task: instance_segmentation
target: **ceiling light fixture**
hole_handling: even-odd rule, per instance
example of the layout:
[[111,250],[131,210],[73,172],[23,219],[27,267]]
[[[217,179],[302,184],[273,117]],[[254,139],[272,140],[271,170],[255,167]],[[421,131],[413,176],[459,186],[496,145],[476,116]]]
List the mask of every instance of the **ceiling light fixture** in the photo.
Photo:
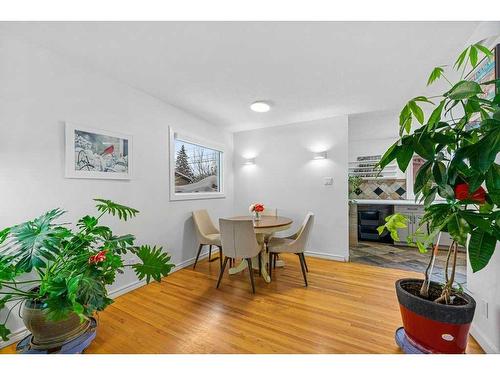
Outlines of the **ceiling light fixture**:
[[256,112],[263,113],[267,112],[271,109],[271,105],[269,103],[262,101],[256,101],[251,104],[250,107],[251,110]]

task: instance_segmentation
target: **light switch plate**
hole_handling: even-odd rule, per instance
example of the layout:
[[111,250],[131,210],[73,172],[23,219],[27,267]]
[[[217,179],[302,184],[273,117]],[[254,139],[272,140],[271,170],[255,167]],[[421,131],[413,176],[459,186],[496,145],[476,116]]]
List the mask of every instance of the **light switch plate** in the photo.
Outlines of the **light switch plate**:
[[333,185],[333,177],[324,177],[324,185],[326,186]]

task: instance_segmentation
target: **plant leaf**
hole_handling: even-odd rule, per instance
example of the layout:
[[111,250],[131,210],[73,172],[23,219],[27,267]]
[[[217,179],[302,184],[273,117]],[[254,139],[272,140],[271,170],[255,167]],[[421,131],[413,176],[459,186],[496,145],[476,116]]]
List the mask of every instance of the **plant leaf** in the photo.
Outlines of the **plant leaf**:
[[493,58],[494,56],[492,52],[486,47],[478,43],[478,44],[473,45],[482,52],[483,52],[485,56],[489,58]]
[[438,106],[438,107],[435,108],[432,113],[428,120],[428,124],[431,125],[437,124],[441,119],[443,109],[446,101],[443,99]]
[[486,178],[486,186],[488,190],[488,194],[496,205],[500,205],[500,165],[494,163],[490,168],[487,173]]
[[479,94],[482,94],[483,92],[480,85],[478,83],[471,81],[461,81],[455,85],[447,94],[448,97],[453,100],[461,100],[469,98]]
[[400,131],[400,136],[403,132],[403,130],[407,132],[409,134],[411,130],[411,126],[412,120],[411,111],[408,105],[409,104],[405,105],[400,113],[399,119]]
[[453,200],[455,197],[453,188],[449,185],[444,184],[444,185],[438,187],[438,191],[440,196],[446,199]]
[[147,245],[142,245],[139,249],[136,254],[142,262],[132,266],[137,275],[140,280],[146,278],[146,282],[149,283],[151,278],[157,281],[161,281],[161,278],[169,274],[174,265],[170,261],[170,257],[167,253],[163,253],[161,248],[151,247]]
[[398,142],[396,142],[385,152],[381,159],[378,163],[378,167],[382,170],[398,156],[400,146],[398,146]]
[[399,167],[402,172],[405,172],[413,156],[414,152],[413,148],[411,144],[403,144],[400,148],[398,153],[397,154],[397,162]]
[[407,226],[408,218],[400,213],[396,213],[385,218],[386,223],[383,225],[376,228],[380,236],[385,230],[388,230],[392,239],[396,241],[400,241],[397,229],[406,228]]
[[433,160],[435,153],[435,145],[431,138],[426,134],[421,135],[423,136],[414,136],[414,142],[413,147],[415,152],[422,157],[427,160]]
[[4,341],[8,341],[9,337],[8,337],[11,333],[11,331],[7,328],[5,324],[0,324],[0,338]]
[[55,256],[59,253],[61,247],[60,244],[68,234],[68,230],[52,223],[57,219],[65,212],[59,209],[54,209],[35,219],[18,225],[11,228],[10,233],[16,242],[8,251],[13,254],[17,263],[17,267],[26,272],[30,272],[33,267],[43,267],[48,260],[53,260]]
[[496,238],[493,236],[479,229],[477,229],[472,232],[471,237],[469,243],[469,258],[470,262],[473,272],[476,272],[484,268],[488,263],[495,249],[496,243]]
[[460,69],[460,68],[464,62],[466,58],[469,47],[468,47],[462,52],[461,52],[454,65],[454,67],[456,70]]
[[466,220],[469,224],[479,228],[483,231],[492,234],[492,228],[490,222],[487,220],[480,214],[474,212],[468,211],[460,211],[460,216]]
[[490,168],[500,150],[500,127],[497,127],[486,135],[478,142],[468,147],[467,154],[472,168],[481,173],[486,173]]
[[414,190],[415,194],[419,193],[427,180],[428,179],[429,171],[432,165],[431,161],[426,161],[421,167],[417,173],[415,180],[414,186]]
[[139,211],[133,208],[128,207],[111,201],[111,200],[102,199],[98,198],[93,200],[97,202],[96,207],[99,212],[110,214],[114,216],[118,216],[122,220],[127,221],[127,219],[131,217],[135,217]]
[[453,239],[460,245],[465,246],[467,240],[467,236],[470,231],[470,227],[466,221],[457,214],[456,213],[451,216],[449,221],[447,225],[448,232]]
[[447,177],[446,172],[446,167],[444,163],[440,161],[435,163],[432,169],[434,180],[439,186],[443,186],[446,182]]
[[478,55],[478,51],[475,45],[471,45],[470,48],[469,56],[470,62],[473,68],[477,65]]
[[424,115],[423,111],[420,106],[417,105],[415,101],[410,101],[408,104],[409,107],[411,111],[417,120],[420,124],[423,124],[424,120]]
[[431,85],[433,82],[440,78],[443,72],[444,71],[442,66],[440,66],[434,68],[429,77],[427,82],[427,86]]

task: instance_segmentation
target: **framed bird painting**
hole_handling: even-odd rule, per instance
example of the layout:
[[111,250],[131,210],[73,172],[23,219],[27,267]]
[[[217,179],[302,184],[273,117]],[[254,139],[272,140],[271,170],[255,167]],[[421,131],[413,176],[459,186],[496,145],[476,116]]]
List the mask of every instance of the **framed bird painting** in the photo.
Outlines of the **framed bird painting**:
[[74,125],[66,122],[65,132],[66,142],[66,159],[65,163],[66,167],[65,174],[66,178],[86,178],[109,179],[131,179],[132,147],[132,136],[120,133],[113,132]]

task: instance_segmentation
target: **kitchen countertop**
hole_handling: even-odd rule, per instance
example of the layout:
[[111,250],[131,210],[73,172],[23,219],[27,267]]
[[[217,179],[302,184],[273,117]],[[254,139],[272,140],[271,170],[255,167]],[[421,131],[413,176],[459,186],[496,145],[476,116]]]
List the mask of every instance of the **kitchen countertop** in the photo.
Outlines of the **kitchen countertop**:
[[415,200],[393,200],[371,199],[349,199],[350,204],[351,203],[358,204],[368,204],[389,205],[414,205],[423,206],[423,203],[419,203],[414,201]]
[[[349,199],[349,203],[359,204],[392,205],[404,205],[423,206],[423,202],[421,203],[416,202],[413,200],[394,200],[372,199]],[[446,203],[446,201],[442,199],[437,199],[435,200],[434,200],[433,204],[438,203]]]

